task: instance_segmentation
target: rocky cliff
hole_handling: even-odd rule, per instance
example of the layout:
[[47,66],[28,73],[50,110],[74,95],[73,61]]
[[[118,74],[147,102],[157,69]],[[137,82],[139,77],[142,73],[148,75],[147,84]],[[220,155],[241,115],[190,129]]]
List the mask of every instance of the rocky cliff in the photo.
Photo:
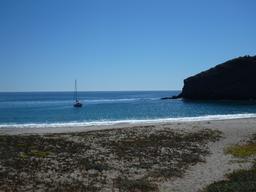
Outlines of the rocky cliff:
[[256,99],[256,56],[245,56],[234,59],[228,61],[215,67],[188,78],[184,80],[184,86],[181,94],[177,97],[181,97],[185,99],[212,99],[217,100],[221,99],[234,100],[245,100]]

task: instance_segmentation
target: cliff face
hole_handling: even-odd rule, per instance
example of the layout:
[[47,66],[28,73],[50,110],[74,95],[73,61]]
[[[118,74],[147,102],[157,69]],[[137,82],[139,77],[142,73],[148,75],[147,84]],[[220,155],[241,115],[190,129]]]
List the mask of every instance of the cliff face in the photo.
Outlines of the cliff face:
[[240,57],[226,62],[208,70],[200,73],[194,76],[188,78],[184,80],[184,86],[182,92],[179,96],[185,99],[218,99],[241,100],[256,99],[256,57],[244,56],[246,57]]

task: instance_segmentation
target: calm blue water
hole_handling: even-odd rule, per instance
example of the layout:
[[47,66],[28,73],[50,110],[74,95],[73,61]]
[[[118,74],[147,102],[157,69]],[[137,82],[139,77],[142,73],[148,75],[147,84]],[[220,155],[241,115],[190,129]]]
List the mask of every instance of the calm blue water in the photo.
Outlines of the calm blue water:
[[83,108],[73,108],[73,92],[44,92],[22,93],[0,93],[0,127],[13,126],[22,126],[31,124],[41,126],[49,124],[56,124],[63,125],[72,123],[85,124],[120,122],[136,122],[136,120],[165,120],[170,119],[175,120],[185,117],[195,117],[200,118],[209,117],[247,117],[256,115],[256,102],[233,102],[229,101],[211,102],[195,101],[197,102],[178,100],[160,100],[161,97],[176,95],[180,92],[177,91],[135,91],[131,92],[80,92],[79,96],[84,106]]

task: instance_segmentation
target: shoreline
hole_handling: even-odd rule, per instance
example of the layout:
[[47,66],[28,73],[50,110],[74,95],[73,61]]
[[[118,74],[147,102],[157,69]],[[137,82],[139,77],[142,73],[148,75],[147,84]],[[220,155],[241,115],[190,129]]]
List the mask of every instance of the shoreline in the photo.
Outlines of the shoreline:
[[242,113],[240,114],[227,114],[209,115],[186,117],[178,117],[162,118],[142,119],[138,119],[116,120],[109,120],[87,121],[79,121],[81,122],[75,121],[66,122],[44,123],[6,123],[0,124],[0,129],[3,128],[36,128],[53,127],[51,128],[60,127],[77,127],[98,126],[112,125],[121,124],[131,124],[161,123],[165,123],[186,122],[192,122],[203,121],[218,120],[222,120],[250,118],[256,118],[256,113]]
[[20,128],[14,127],[1,127],[0,130],[0,135],[5,135],[5,134],[9,135],[30,134],[40,134],[63,133],[86,132],[93,131],[97,131],[113,129],[121,129],[137,127],[142,126],[161,126],[166,125],[170,126],[171,129],[180,129],[176,127],[186,127],[186,129],[191,129],[187,126],[191,125],[191,127],[197,126],[197,125],[209,127],[209,125],[215,124],[218,128],[221,124],[229,125],[228,124],[242,123],[247,122],[255,123],[256,125],[256,117],[248,117],[246,118],[223,119],[212,119],[185,121],[158,121],[154,122],[150,121],[146,122],[127,123],[123,123],[95,125],[81,126],[67,126],[53,127],[49,126],[43,127],[35,127],[37,128],[31,127]]

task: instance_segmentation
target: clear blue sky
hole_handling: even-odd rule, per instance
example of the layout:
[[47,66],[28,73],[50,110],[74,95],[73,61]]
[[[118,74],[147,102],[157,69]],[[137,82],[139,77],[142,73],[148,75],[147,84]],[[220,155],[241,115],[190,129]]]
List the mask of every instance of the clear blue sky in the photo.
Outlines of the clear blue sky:
[[183,79],[231,58],[243,55],[256,55],[256,0],[80,0],[0,0],[0,91],[58,91],[73,90],[74,80],[79,79],[79,90],[173,90],[181,89],[183,85]]

